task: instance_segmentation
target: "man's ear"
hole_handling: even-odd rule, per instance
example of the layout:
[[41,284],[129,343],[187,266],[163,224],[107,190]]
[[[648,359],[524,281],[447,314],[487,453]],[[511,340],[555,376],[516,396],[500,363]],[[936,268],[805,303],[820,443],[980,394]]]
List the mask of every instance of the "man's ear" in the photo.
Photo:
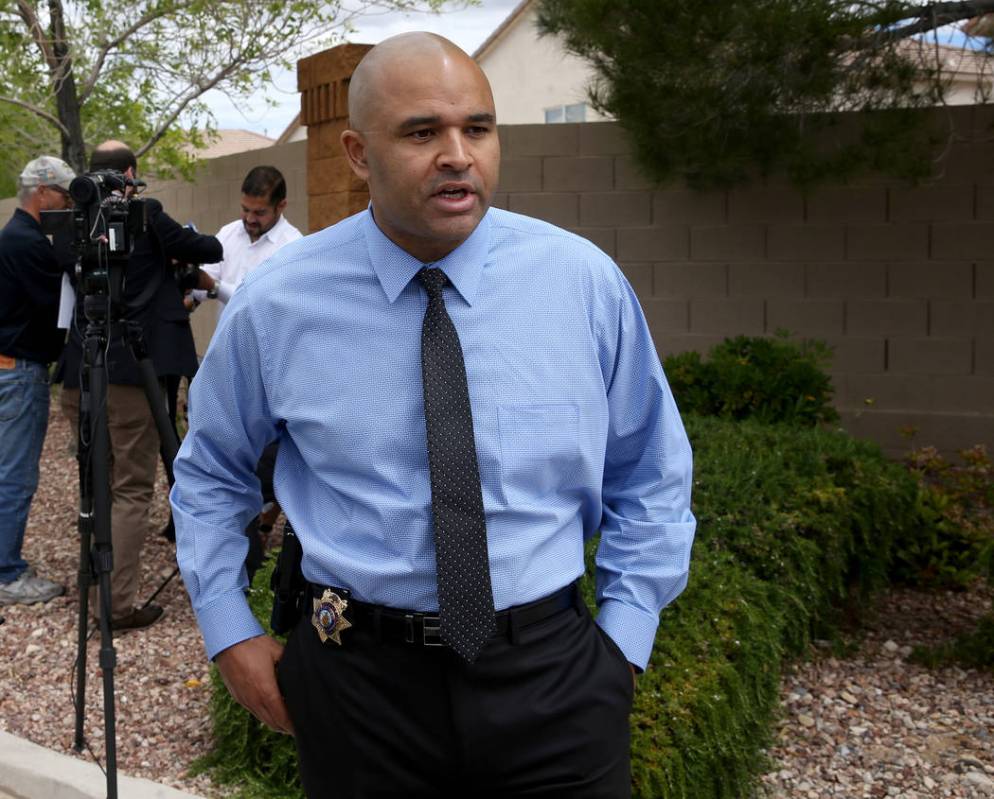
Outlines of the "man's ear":
[[282,214],[288,204],[288,200],[285,198],[275,205],[275,215],[278,216]]
[[363,180],[368,180],[369,170],[367,160],[366,146],[362,133],[347,128],[341,135],[341,142],[350,165],[354,173]]

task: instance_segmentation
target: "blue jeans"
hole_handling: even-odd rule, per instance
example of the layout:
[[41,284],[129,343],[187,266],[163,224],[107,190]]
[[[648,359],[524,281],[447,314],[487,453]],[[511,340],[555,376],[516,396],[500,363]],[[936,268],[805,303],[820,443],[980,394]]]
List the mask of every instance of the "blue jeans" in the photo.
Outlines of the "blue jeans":
[[47,368],[44,364],[16,358],[13,368],[6,368],[0,363],[0,583],[7,583],[17,579],[29,565],[20,555],[31,502],[38,484],[40,459],[47,428],[50,393]]

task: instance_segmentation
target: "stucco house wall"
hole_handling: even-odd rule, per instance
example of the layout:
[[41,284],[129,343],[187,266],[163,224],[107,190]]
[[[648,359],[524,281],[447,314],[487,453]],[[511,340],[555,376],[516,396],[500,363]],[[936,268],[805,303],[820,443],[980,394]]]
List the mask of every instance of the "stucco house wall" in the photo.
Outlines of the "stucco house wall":
[[[504,124],[545,123],[544,108],[586,103],[586,88],[593,78],[593,71],[586,62],[565,52],[556,36],[539,38],[535,25],[536,14],[533,3],[524,3],[516,9],[484,44],[473,55],[490,81],[494,93],[499,123]],[[605,118],[588,106],[585,121],[599,121]]]

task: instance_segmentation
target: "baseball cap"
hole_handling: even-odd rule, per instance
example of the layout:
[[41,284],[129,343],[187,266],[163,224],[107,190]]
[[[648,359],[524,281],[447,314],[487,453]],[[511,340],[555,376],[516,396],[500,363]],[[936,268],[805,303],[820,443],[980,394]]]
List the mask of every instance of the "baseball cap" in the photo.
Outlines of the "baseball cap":
[[68,190],[70,182],[76,177],[75,172],[61,159],[51,156],[42,156],[29,162],[19,176],[19,185],[23,187],[32,187],[49,185]]

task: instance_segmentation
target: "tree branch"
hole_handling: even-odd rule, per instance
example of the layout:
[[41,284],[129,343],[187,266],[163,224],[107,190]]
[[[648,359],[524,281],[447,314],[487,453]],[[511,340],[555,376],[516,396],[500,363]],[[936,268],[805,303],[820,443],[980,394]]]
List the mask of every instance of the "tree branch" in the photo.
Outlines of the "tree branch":
[[239,61],[227,65],[208,80],[199,82],[195,85],[190,87],[190,91],[183,96],[173,111],[168,114],[148,140],[135,153],[136,157],[141,157],[158,142],[189,104],[214,87],[242,65]]
[[68,136],[69,134],[68,130],[58,118],[43,109],[24,101],[11,97],[0,95],[0,102],[6,102],[23,108],[35,114],[58,128],[63,135]]
[[158,19],[168,16],[192,4],[191,0],[187,0],[187,2],[174,5],[164,5],[159,9],[148,12],[112,39],[105,42],[100,48],[89,75],[83,83],[80,92],[80,99],[81,103],[85,101],[94,89],[105,61],[111,50],[115,49],[144,27]]
[[27,26],[32,39],[41,52],[44,59],[49,68],[53,72],[57,70],[59,65],[49,42],[45,36],[45,32],[38,19],[36,11],[32,4],[24,0],[17,0],[18,14]]
[[72,77],[72,59],[66,36],[62,4],[60,0],[49,0],[50,12],[51,37],[49,41],[54,65],[51,69],[51,81],[53,94],[57,96],[61,93],[64,82]]
[[994,13],[994,0],[966,0],[962,2],[937,2],[922,6],[908,7],[904,19],[915,19],[916,21],[903,26],[882,31],[872,37],[875,43],[880,43],[901,40],[919,33],[923,33],[955,22]]

